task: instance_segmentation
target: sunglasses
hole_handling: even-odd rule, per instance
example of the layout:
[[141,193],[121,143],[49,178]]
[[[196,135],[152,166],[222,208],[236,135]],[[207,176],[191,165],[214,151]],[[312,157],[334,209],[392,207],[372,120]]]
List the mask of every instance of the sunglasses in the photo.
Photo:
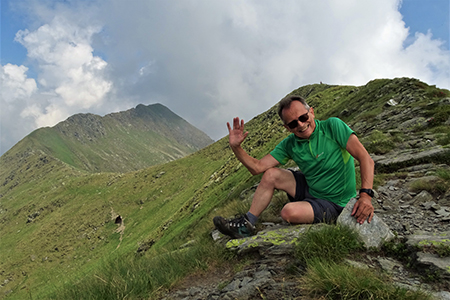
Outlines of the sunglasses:
[[300,116],[299,116],[297,120],[294,120],[287,124],[287,126],[291,129],[295,129],[298,125],[298,121],[302,122],[302,123],[306,122],[309,118],[309,110],[308,112]]

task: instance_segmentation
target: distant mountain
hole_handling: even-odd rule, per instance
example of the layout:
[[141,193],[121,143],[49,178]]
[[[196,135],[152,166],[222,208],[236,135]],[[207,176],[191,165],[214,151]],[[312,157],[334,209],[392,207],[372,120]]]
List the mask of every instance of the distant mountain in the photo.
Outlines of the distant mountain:
[[160,104],[154,104],[149,106],[141,105],[127,111],[109,114],[103,117],[92,114],[77,114],[60,123],[55,126],[37,129],[22,140],[9,151],[3,155],[7,157],[17,153],[23,153],[31,150],[35,151],[39,150],[46,154],[77,168],[91,172],[125,172],[139,170],[150,166],[168,162],[185,156],[198,150],[212,143],[212,139],[164,106]]

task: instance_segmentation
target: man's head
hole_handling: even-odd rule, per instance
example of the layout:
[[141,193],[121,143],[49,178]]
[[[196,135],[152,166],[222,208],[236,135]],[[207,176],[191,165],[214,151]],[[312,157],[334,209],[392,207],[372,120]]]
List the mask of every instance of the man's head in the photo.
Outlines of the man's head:
[[286,128],[300,138],[306,139],[310,137],[315,128],[314,113],[313,108],[310,107],[302,97],[298,96],[291,95],[284,98],[279,102],[278,113]]

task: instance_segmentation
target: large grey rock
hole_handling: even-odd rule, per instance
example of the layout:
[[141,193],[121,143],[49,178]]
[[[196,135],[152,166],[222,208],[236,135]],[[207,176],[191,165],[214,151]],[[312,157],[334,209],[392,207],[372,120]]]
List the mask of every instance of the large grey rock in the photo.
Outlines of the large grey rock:
[[423,231],[419,231],[409,236],[407,241],[407,245],[412,246],[417,246],[421,247],[425,246],[438,245],[442,244],[443,245],[450,246],[450,231],[445,231],[437,233],[432,233]]
[[401,165],[406,163],[412,165],[416,164],[423,161],[426,162],[439,157],[448,157],[450,154],[450,149],[439,146],[426,149],[422,149],[421,151],[413,150],[405,150],[401,152],[393,152],[387,155],[379,156],[373,155],[372,157],[378,167],[385,167],[397,164]]
[[394,235],[389,228],[383,221],[383,220],[376,215],[375,214],[371,222],[372,223],[364,222],[363,224],[359,224],[356,220],[351,214],[353,207],[357,200],[356,198],[352,198],[346,206],[338,218],[337,223],[341,225],[347,226],[355,230],[359,235],[361,239],[365,244],[366,248],[377,247],[375,248],[380,248],[383,242],[391,240],[394,238]]
[[253,236],[245,238],[229,240],[226,245],[227,248],[240,254],[257,251],[265,251],[272,246],[276,246],[287,253],[293,250],[294,244],[302,234],[306,232],[312,225],[306,225],[284,226],[279,226],[269,227]]

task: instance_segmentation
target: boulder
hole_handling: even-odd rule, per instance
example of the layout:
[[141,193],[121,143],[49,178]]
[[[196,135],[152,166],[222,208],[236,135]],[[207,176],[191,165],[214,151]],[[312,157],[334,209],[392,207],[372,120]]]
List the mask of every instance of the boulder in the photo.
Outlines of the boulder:
[[238,239],[232,239],[227,242],[226,247],[230,250],[235,251],[239,254],[242,254],[256,251],[263,252],[267,249],[273,246],[277,246],[277,248],[282,248],[285,253],[293,250],[294,244],[302,234],[306,232],[312,225],[300,225],[288,226],[279,225],[275,226],[269,227],[259,232],[255,235],[250,237]]
[[371,222],[372,223],[365,222],[362,224],[358,224],[356,220],[351,214],[353,207],[357,200],[356,198],[352,198],[348,203],[338,218],[337,223],[341,225],[347,226],[353,229],[357,232],[367,248],[375,247],[376,248],[380,248],[382,244],[386,241],[392,240],[394,237],[394,235],[384,221],[375,214]]

